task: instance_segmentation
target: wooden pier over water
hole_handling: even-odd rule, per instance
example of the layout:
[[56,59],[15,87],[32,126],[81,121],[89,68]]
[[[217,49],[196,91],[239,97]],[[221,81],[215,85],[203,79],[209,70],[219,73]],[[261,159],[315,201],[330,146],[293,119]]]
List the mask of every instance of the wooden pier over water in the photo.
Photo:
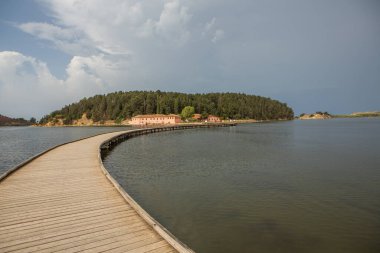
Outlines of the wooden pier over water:
[[153,253],[166,252],[193,252],[156,221],[137,204],[120,186],[109,174],[103,166],[100,153],[101,149],[108,149],[119,142],[134,136],[162,131],[223,126],[230,126],[235,124],[211,124],[209,125],[185,125],[158,127],[103,134],[58,146],[42,153],[18,166],[0,178],[0,252],[149,252]]

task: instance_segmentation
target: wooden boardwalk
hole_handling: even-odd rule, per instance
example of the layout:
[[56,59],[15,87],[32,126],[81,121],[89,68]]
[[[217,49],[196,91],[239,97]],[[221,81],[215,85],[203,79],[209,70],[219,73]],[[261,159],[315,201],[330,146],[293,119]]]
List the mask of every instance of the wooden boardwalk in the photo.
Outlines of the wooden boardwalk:
[[8,176],[0,182],[0,252],[149,252],[153,253],[166,252],[193,252],[159,227],[157,232],[155,221],[151,221],[129,201],[112,182],[105,173],[99,158],[99,146],[105,141],[120,134],[121,132],[100,135],[63,145],[52,150],[26,164]]

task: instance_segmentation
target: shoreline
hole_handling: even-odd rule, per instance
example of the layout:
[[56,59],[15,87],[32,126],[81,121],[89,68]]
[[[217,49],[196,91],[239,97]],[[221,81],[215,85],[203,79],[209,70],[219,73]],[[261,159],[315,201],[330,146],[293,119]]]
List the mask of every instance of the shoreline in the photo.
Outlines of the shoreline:
[[342,119],[361,119],[376,118],[380,118],[380,115],[376,116],[362,116],[344,115],[333,115],[329,118],[295,118],[294,120],[308,121],[311,120],[325,120]]
[[220,122],[184,122],[176,124],[154,124],[142,125],[120,124],[91,124],[81,125],[77,124],[67,125],[30,125],[30,127],[49,127],[47,128],[54,127],[124,127],[137,128],[160,127],[171,126],[202,125],[206,125],[229,124],[241,124],[258,123],[275,122],[290,121],[295,119],[296,118],[292,119],[282,119],[260,120],[251,119],[231,120],[224,120]]
[[370,115],[333,115],[332,119],[333,118],[379,118],[380,116],[380,114],[376,114],[372,115],[372,114]]

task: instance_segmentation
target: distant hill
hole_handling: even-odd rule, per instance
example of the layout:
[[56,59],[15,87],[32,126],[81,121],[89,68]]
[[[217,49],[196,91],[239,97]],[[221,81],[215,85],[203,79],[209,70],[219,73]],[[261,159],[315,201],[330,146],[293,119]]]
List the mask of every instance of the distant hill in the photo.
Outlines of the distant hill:
[[334,115],[335,118],[355,118],[372,117],[380,117],[380,111],[375,111],[371,112],[354,112],[350,114],[340,115]]
[[339,114],[335,115],[330,114],[327,112],[318,112],[311,114],[307,114],[303,113],[297,117],[295,117],[302,120],[313,119],[321,119],[340,118],[357,118],[376,117],[380,117],[380,111],[374,111],[372,112],[354,112],[350,114]]
[[41,124],[54,124],[54,122],[64,124],[71,124],[85,118],[95,122],[115,121],[120,123],[126,119],[139,114],[179,114],[185,106],[193,106],[195,109],[195,113],[206,115],[210,114],[219,116],[223,119],[249,119],[264,120],[287,119],[293,119],[294,115],[293,110],[284,103],[269,98],[258,96],[239,93],[218,93],[196,94],[189,94],[173,92],[149,91],[140,91],[120,92],[122,91],[103,95],[97,95],[89,98],[85,98],[76,103],[68,105],[43,117],[40,121]]
[[298,118],[302,120],[317,119],[315,120],[326,119],[330,119],[333,117],[327,112],[317,112],[313,114],[306,114],[302,113]]
[[29,121],[22,118],[11,118],[0,114],[0,126],[25,126],[33,124]]

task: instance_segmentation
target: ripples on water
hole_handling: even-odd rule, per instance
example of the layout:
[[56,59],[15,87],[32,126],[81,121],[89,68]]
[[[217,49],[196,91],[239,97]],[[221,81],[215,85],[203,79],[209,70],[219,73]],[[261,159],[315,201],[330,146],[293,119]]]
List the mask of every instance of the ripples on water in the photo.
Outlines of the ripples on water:
[[380,119],[343,119],[341,120],[303,121],[242,125],[230,128],[202,129],[159,133],[133,138],[117,146],[105,159],[105,165],[124,188],[153,216],[172,232],[198,252],[380,252]]
[[0,127],[0,175],[18,164],[31,157],[49,148],[59,144],[78,139],[102,133],[125,130],[129,128],[115,127],[55,127],[49,128],[43,127]]

